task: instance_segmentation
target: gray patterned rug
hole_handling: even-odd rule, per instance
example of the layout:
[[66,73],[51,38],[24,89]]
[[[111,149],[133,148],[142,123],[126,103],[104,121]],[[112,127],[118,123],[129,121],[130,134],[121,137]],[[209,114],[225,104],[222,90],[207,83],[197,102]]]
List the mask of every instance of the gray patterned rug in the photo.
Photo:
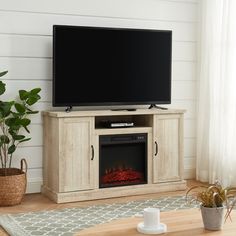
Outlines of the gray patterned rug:
[[4,215],[0,216],[0,225],[12,236],[29,236],[33,235],[64,236],[71,236],[81,230],[98,224],[105,223],[118,218],[125,218],[137,215],[142,216],[143,209],[147,207],[156,207],[163,211],[178,210],[198,207],[198,205],[191,204],[191,205],[186,204],[185,196],[174,196],[170,197],[163,197],[156,199],[134,201],[130,201],[125,203],[120,203],[97,205],[86,207],[68,208],[57,210],[12,214]]

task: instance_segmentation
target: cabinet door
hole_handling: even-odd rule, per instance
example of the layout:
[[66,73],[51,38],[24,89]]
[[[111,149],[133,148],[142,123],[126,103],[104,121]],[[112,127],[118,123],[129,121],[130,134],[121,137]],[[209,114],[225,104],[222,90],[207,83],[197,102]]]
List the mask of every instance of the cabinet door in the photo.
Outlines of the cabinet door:
[[153,154],[153,183],[163,182],[174,181],[182,179],[183,154],[183,114],[171,114],[169,115],[154,115],[154,122],[153,126],[154,130],[154,141],[153,145],[154,149]]
[[95,165],[98,158],[93,157],[94,152],[93,139],[93,135],[94,119],[91,117],[83,117],[81,118],[66,118],[61,120],[60,127],[61,134],[60,132],[59,161],[59,191],[62,192],[84,190],[93,189],[94,187]]

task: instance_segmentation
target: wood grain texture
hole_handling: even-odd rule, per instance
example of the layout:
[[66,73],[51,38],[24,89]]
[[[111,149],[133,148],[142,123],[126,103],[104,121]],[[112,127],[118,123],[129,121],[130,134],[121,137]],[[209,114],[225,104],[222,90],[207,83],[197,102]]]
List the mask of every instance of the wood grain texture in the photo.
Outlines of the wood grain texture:
[[[177,211],[161,212],[160,217],[160,222],[167,224],[167,232],[163,235],[170,236],[191,236],[189,235],[200,236],[208,235],[215,236],[235,236],[236,228],[236,224],[229,221],[225,223],[221,231],[209,231],[204,229],[201,217],[201,212],[197,209],[192,209],[188,210],[181,210]],[[92,235],[101,236],[118,236],[122,235],[129,236],[140,236],[141,234],[137,232],[136,228],[138,223],[143,221],[143,218],[134,217],[124,219],[112,221],[112,222],[94,226],[94,227],[84,230],[76,234],[76,236],[94,236]],[[232,220],[235,221],[236,219],[236,212],[233,212],[232,216]]]
[[53,191],[58,192],[63,192],[85,190],[94,188],[94,176],[98,167],[94,168],[94,164],[97,160],[91,161],[91,148],[93,136],[94,119],[91,117],[82,117],[76,118],[60,119],[44,116],[44,185]]
[[93,144],[94,145],[92,141],[94,138],[93,132],[94,128],[94,117],[81,117],[77,118],[60,119],[59,142],[59,156],[56,158],[59,163],[59,192],[63,192],[84,190],[93,189],[94,187],[94,178],[98,172],[98,160],[97,156],[93,161],[92,159],[92,152],[91,148]]
[[[59,191],[59,181],[58,183],[59,175],[59,164],[57,160],[57,158],[59,155],[59,147],[58,149],[59,141],[59,121],[56,119],[49,119],[49,117],[44,117],[44,122],[43,131],[44,139],[43,160],[43,183],[55,191]],[[50,131],[52,132],[48,132],[48,129],[52,130]]]
[[44,194],[52,200],[58,203],[65,203],[79,201],[85,201],[89,200],[102,199],[120,197],[133,196],[137,195],[157,193],[161,192],[174,191],[185,190],[186,188],[186,181],[180,181],[176,182],[172,182],[155,184],[138,185],[119,187],[108,188],[100,189],[96,189],[84,191],[79,191],[59,193],[54,192],[49,189],[45,186],[42,187],[42,193]]
[[69,113],[62,111],[45,111],[41,113],[44,115],[55,117],[75,117],[94,116],[119,116],[124,115],[122,116],[139,115],[143,115],[166,114],[180,114],[185,112],[185,110],[183,109],[170,109],[166,110],[154,109],[138,109],[134,111],[120,110],[115,111],[117,110],[112,111],[107,109],[105,110],[97,110],[77,111],[73,111]]
[[154,142],[156,142],[157,147],[156,147],[158,154],[154,156],[153,163],[154,183],[170,181],[175,181],[183,179],[183,171],[182,167],[183,163],[183,115],[154,115]]

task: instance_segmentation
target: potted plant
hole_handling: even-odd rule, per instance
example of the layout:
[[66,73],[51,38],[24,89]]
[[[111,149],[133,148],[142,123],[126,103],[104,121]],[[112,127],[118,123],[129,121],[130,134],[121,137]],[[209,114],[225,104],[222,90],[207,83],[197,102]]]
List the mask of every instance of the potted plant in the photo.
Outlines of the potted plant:
[[187,202],[191,202],[196,201],[200,202],[200,206],[204,227],[205,229],[210,230],[218,230],[222,229],[223,222],[225,209],[226,209],[225,218],[225,222],[229,218],[236,201],[236,188],[232,187],[225,187],[227,188],[222,187],[220,183],[216,181],[216,183],[209,186],[194,186],[188,189],[186,193],[186,198]]
[[[0,195],[0,206],[4,206],[15,205],[21,203],[24,194],[26,189],[26,180],[27,164],[25,159],[21,159],[21,168],[19,169],[12,167],[12,161],[13,155],[19,145],[22,143],[30,140],[30,137],[26,137],[25,133],[30,133],[29,128],[31,121],[29,118],[29,115],[38,113],[38,111],[33,111],[30,107],[34,104],[40,99],[39,91],[40,93],[41,89],[39,88],[35,88],[29,91],[23,90],[19,90],[18,97],[14,100],[8,101],[4,101],[0,100],[0,184],[1,188]],[[0,80],[0,95],[5,94],[5,84]],[[0,77],[4,76],[8,72],[6,71],[0,73]],[[23,165],[25,165],[25,171],[23,171]]]

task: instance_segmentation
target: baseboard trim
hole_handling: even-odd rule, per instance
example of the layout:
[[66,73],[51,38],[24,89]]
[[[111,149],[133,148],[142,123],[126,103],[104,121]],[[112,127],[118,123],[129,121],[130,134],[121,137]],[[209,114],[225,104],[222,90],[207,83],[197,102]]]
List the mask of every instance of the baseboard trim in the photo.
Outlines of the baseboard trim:
[[40,179],[31,179],[27,181],[27,186],[26,191],[27,195],[29,193],[39,193],[41,192],[41,188],[43,181]]
[[196,169],[195,168],[193,169],[184,169],[184,179],[187,179],[185,180],[190,179],[196,179]]

